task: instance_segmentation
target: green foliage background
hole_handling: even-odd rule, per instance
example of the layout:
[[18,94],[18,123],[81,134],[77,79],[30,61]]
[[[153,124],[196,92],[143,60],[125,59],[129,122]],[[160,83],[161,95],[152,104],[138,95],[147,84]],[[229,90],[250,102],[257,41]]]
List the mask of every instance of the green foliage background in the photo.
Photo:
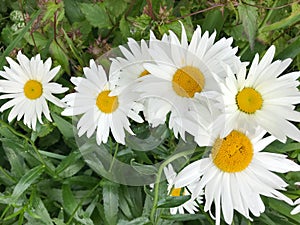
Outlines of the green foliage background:
[[[299,1],[281,0],[252,1],[248,0],[240,1],[213,0],[209,1],[195,0],[82,0],[1,0],[0,5],[0,70],[6,65],[5,56],[15,57],[19,49],[29,57],[40,53],[43,59],[50,57],[54,60],[54,65],[62,65],[62,70],[54,80],[72,89],[70,76],[83,76],[82,68],[88,64],[90,58],[96,59],[109,50],[127,42],[129,36],[137,40],[148,39],[150,29],[159,38],[170,29],[179,35],[182,31],[178,19],[183,22],[190,38],[196,25],[200,25],[203,31],[207,30],[211,33],[217,30],[217,39],[232,36],[234,40],[234,45],[239,47],[239,54],[242,60],[252,60],[257,51],[261,56],[270,45],[276,45],[276,59],[293,58],[293,62],[288,71],[300,70],[300,8]],[[54,121],[38,126],[37,131],[30,130],[20,121],[7,122],[8,111],[0,114],[0,224],[5,225],[19,224],[38,225],[69,225],[73,224],[100,225],[141,225],[146,224],[173,225],[215,224],[209,215],[203,212],[203,205],[198,215],[170,215],[168,207],[178,204],[180,200],[167,198],[165,181],[160,184],[158,205],[153,206],[153,194],[148,187],[136,187],[117,184],[102,177],[93,169],[87,165],[75,142],[71,118],[60,117],[61,110],[50,104],[51,115]],[[165,126],[153,131],[144,124],[133,128],[140,138],[147,138],[150,142],[128,138],[129,146],[117,146],[112,140],[103,148],[121,160],[139,166],[140,173],[154,174],[158,171],[150,165],[165,159],[172,154],[179,143]],[[266,206],[266,212],[252,222],[248,221],[236,213],[234,220],[235,225],[258,224],[274,225],[278,224],[295,225],[300,224],[300,215],[290,216],[292,207],[276,200],[263,198]],[[299,163],[300,159],[300,143],[289,141],[286,145],[275,141],[267,150],[286,154]],[[300,173],[290,173],[283,176],[290,185],[286,194],[293,199],[300,198],[300,191],[294,184],[300,177]],[[197,149],[192,158],[200,158],[204,149]],[[147,152],[136,151],[138,148],[153,149]]]

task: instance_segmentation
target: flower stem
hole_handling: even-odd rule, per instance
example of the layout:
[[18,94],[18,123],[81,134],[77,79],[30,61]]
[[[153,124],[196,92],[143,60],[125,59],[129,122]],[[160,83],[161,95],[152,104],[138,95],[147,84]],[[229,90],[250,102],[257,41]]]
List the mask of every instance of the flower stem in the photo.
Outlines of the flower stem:
[[55,173],[46,163],[44,159],[41,155],[39,151],[35,145],[34,140],[33,142],[30,138],[23,134],[17,131],[12,127],[8,124],[2,120],[0,120],[0,125],[8,129],[9,130],[18,137],[19,137],[23,139],[28,143],[29,143],[36,154],[36,157],[40,162],[46,169],[51,175],[54,175]]
[[117,156],[119,145],[117,142],[115,149],[114,155],[112,161],[110,165],[109,171],[110,173],[113,167],[113,165]]
[[150,216],[150,220],[151,220],[153,224],[156,224],[156,220],[155,215],[158,202],[159,198],[159,187],[161,179],[162,171],[163,173],[163,168],[173,161],[181,157],[183,157],[194,153],[194,149],[192,150],[184,151],[171,156],[171,157],[166,160],[160,165],[156,178],[154,189],[154,195],[153,206],[151,210]]

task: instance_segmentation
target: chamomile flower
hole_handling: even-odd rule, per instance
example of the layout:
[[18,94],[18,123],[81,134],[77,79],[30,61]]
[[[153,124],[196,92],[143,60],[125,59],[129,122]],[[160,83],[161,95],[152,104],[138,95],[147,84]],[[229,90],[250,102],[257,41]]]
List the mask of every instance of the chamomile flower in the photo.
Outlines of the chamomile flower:
[[258,53],[254,59],[247,75],[246,67],[241,67],[238,73],[235,74],[228,66],[227,71],[228,76],[225,81],[220,85],[223,93],[224,111],[224,117],[221,122],[225,121],[225,128],[221,136],[229,135],[230,131],[238,127],[243,127],[248,130],[253,130],[259,125],[282,142],[286,142],[287,136],[299,142],[300,140],[300,132],[298,128],[289,121],[300,121],[300,112],[295,111],[295,104],[300,103],[300,93],[297,87],[299,83],[298,79],[300,75],[300,72],[293,72],[281,75],[283,71],[287,68],[292,61],[291,59],[272,61],[275,53],[275,47],[271,46],[259,63]]
[[[292,216],[293,215],[300,213],[300,198],[298,199],[294,202],[294,205],[298,205],[291,211]],[[299,185],[300,185],[300,182],[298,182],[294,184]]]
[[[168,187],[167,187],[169,195],[174,197],[190,195],[190,191],[194,188],[195,188],[191,183],[189,186],[181,188],[174,188],[174,181],[176,177],[177,173],[174,171],[173,167],[170,163],[168,166],[164,168],[164,173],[166,177],[168,183]],[[185,214],[184,209],[190,213],[191,214],[193,214],[198,211],[197,205],[202,203],[202,198],[200,194],[198,198],[197,199],[197,203],[195,200],[191,199],[187,200],[186,202],[181,205],[176,207],[170,208],[170,213],[175,215],[178,211],[179,214]]]
[[4,67],[4,71],[0,71],[0,76],[6,79],[0,81],[0,91],[5,94],[1,95],[0,99],[12,99],[1,106],[0,111],[2,112],[10,108],[12,108],[9,114],[8,119],[9,122],[16,118],[19,120],[23,117],[24,124],[36,131],[37,120],[43,125],[42,114],[50,121],[52,121],[50,115],[47,100],[60,107],[66,106],[57,98],[52,94],[60,94],[66,92],[68,88],[63,87],[59,84],[54,82],[50,82],[56,75],[60,69],[60,65],[50,70],[52,62],[51,58],[48,58],[44,63],[41,59],[39,54],[29,59],[19,50],[17,57],[18,63],[9,57],[6,58],[11,68]]
[[96,139],[98,144],[105,143],[107,142],[110,131],[117,142],[125,145],[125,130],[131,134],[134,135],[134,134],[130,127],[129,118],[130,118],[137,122],[144,122],[138,114],[133,108],[137,103],[135,103],[135,93],[127,89],[123,89],[119,92],[112,89],[111,88],[105,72],[102,66],[96,64],[94,60],[90,60],[90,67],[84,67],[84,73],[85,77],[72,77],[71,80],[75,87],[76,92],[67,95],[63,100],[67,103],[68,107],[62,112],[62,115],[69,116],[82,115],[77,124],[78,131],[78,135],[81,136],[86,133],[87,137],[91,137],[96,129]]
[[[291,171],[300,171],[300,165],[286,158],[286,156],[281,154],[271,153],[262,151],[266,146],[276,139],[272,136],[263,138],[266,132],[261,130],[252,134],[237,130],[233,130],[224,138],[217,137],[212,139],[211,150],[209,157],[201,159],[192,163],[183,169],[178,175],[175,181],[175,188],[184,187],[192,183],[197,182],[197,187],[192,194],[192,198],[196,198],[203,188],[205,195],[205,202],[204,211],[209,211],[211,216],[216,220],[216,224],[219,225],[222,211],[223,217],[227,224],[231,224],[233,219],[234,211],[235,210],[251,220],[250,212],[257,217],[264,212],[265,207],[260,195],[275,198],[286,202],[292,204],[291,200],[279,191],[285,191],[287,183],[273,172],[284,173]],[[211,212],[214,207],[215,215]]]
[[144,76],[140,84],[140,89],[143,93],[142,96],[151,98],[155,96],[159,99],[166,100],[161,102],[157,102],[157,108],[164,108],[169,109],[171,122],[169,126],[180,133],[183,138],[185,131],[181,118],[185,116],[185,111],[195,107],[202,107],[200,103],[199,99],[205,99],[210,97],[212,92],[218,91],[218,85],[213,75],[213,73],[222,78],[226,76],[225,70],[220,65],[220,61],[232,66],[233,71],[241,63],[239,58],[236,56],[237,48],[231,48],[232,38],[226,39],[224,38],[214,43],[216,35],[215,31],[210,37],[207,31],[201,36],[201,28],[198,26],[193,35],[190,43],[188,43],[185,29],[182,24],[181,42],[172,31],[169,31],[169,35],[166,42],[156,45],[150,46],[149,52],[153,58],[155,63],[145,63],[143,67],[153,76]]

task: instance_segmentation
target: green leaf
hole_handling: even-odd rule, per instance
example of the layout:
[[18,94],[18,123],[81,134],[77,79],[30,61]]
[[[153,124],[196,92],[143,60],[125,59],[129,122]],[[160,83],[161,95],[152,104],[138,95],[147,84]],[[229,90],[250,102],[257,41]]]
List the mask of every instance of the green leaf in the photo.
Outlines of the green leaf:
[[[37,126],[37,130],[32,132],[32,136],[37,137],[44,137],[52,132],[55,127],[51,124],[49,123],[45,123],[47,124],[42,124],[39,126]],[[32,139],[32,140],[36,140],[34,139],[36,138]]]
[[41,150],[39,150],[39,152],[40,154],[50,158],[62,160],[62,159],[66,158],[66,156],[50,152]]
[[263,222],[268,225],[277,225],[277,223],[276,223],[272,220],[273,218],[274,220],[274,216],[271,220],[271,218],[265,213],[261,214],[260,218],[261,222]]
[[111,28],[112,26],[109,16],[106,11],[105,7],[103,3],[91,4],[93,3],[84,3],[80,4],[80,6],[81,11],[82,11],[86,18],[92,26],[100,28]]
[[48,1],[47,3],[46,1],[47,10],[46,8],[45,13],[42,20],[44,22],[49,19],[53,20],[54,16],[55,13],[59,10],[63,8],[63,2],[56,3],[55,1]]
[[[44,47],[49,45],[50,41],[49,42],[49,38],[46,37],[40,33],[36,32],[35,32],[30,35],[30,33],[26,33],[24,37],[29,44],[33,46],[35,45],[40,49],[44,48]],[[33,39],[32,37],[33,35]]]
[[144,190],[146,194],[146,196],[144,202],[143,210],[142,215],[145,216],[150,216],[152,207],[153,207],[153,192],[149,192],[151,191],[145,187],[144,186]]
[[240,41],[238,40],[245,42],[248,40],[246,36],[244,34],[244,28],[242,24],[238,25],[236,25],[236,26],[225,29],[226,33],[232,37],[235,41]]
[[[203,214],[177,214],[173,215],[161,215],[161,218],[166,220],[181,221],[185,221],[198,220],[200,220],[198,219],[203,220],[207,222],[206,219],[205,215]],[[203,224],[202,222],[201,224]]]
[[12,203],[17,201],[20,196],[37,180],[44,171],[44,166],[42,165],[35,167],[27,172],[19,181],[15,187],[11,196],[12,202]]
[[70,177],[74,175],[78,172],[80,171],[80,170],[85,164],[82,160],[78,160],[81,158],[81,155],[79,151],[75,151],[70,154],[64,159],[62,161],[57,168],[56,171],[59,176],[63,178]]
[[91,203],[89,205],[85,211],[84,216],[88,217],[92,217],[91,216],[94,211],[96,207],[99,203],[99,195],[96,195],[93,199]]
[[105,144],[101,144],[100,146],[96,144],[96,139],[97,138],[93,137],[88,139],[87,138],[83,141],[84,144],[80,146],[80,151],[86,163],[98,174],[102,176],[110,179],[114,179],[113,174],[108,171],[109,164],[108,166],[106,162],[111,162],[111,156],[104,145]]
[[27,209],[27,212],[31,211],[33,213],[36,215],[35,218],[31,217],[26,214],[25,213],[25,218],[27,219],[30,224],[36,223],[36,224],[53,225],[51,218],[42,200],[41,199],[34,191],[31,195],[31,205],[30,209],[31,210]]
[[[291,43],[285,48],[275,56],[275,59],[280,59],[282,60],[288,58],[292,58],[292,59],[296,57],[296,56],[300,54],[300,37],[299,37]],[[300,16],[300,13],[299,14]]]
[[66,72],[66,73],[70,75],[71,74],[70,70],[68,57],[62,48],[63,44],[62,43],[58,43],[54,40],[53,40],[50,45],[49,50],[52,57],[58,61],[58,62]]
[[203,31],[208,31],[211,33],[215,31],[213,30],[216,30],[218,35],[220,33],[222,29],[226,18],[228,14],[229,13],[223,13],[218,9],[214,10],[212,10],[208,12],[206,16],[202,26],[201,27]]
[[14,184],[15,182],[16,184],[16,178],[10,174],[10,172],[5,169],[4,168],[0,166],[0,181],[3,185],[10,186]]
[[22,149],[22,144],[24,143],[21,144],[13,140],[5,139],[1,138],[3,139],[1,139],[4,151],[8,161],[10,164],[11,168],[11,172],[13,176],[17,179],[20,179],[24,174],[26,167],[24,160],[24,159],[19,153],[18,155],[16,150]]
[[[1,32],[1,40],[5,45],[9,45],[11,44],[11,40],[15,39],[14,38],[14,33],[11,28],[7,26],[8,27],[4,27]],[[15,47],[19,46],[20,44],[21,43],[16,43]]]
[[151,129],[150,130],[150,136],[144,139],[131,135],[126,135],[125,139],[126,143],[127,146],[133,149],[140,151],[147,151],[152,150],[159,146],[169,134],[167,127],[164,125],[162,125],[155,128]]
[[84,20],[85,18],[79,7],[79,4],[77,0],[64,0],[64,5],[66,16],[69,20],[72,25],[75,22],[79,22]]
[[285,153],[293,151],[300,149],[300,143],[298,142],[291,142],[283,143],[278,141],[274,141],[273,143],[268,146],[267,146],[265,150],[269,152],[280,153]]
[[78,173],[85,165],[84,161],[80,160],[79,160],[75,162],[70,165],[58,175],[62,178],[65,178],[70,177]]
[[73,213],[77,206],[77,202],[71,190],[69,185],[67,184],[63,184],[62,188],[63,206],[66,212],[70,215]]
[[4,218],[4,221],[8,221],[16,217],[21,214],[21,216],[24,212],[25,207],[24,209],[24,207],[20,209]]
[[52,145],[53,145],[58,142],[62,140],[60,139],[61,135],[58,129],[57,128],[53,130],[50,134],[43,137],[39,138],[38,142],[38,146],[43,149],[44,147],[44,149]]
[[110,15],[111,15],[115,18],[123,14],[125,11],[127,7],[127,2],[123,0],[108,0],[110,1],[105,1],[103,2],[106,9],[109,11]]
[[31,17],[31,19],[27,24],[21,31],[16,38],[13,39],[9,45],[1,55],[0,58],[0,69],[2,69],[4,64],[5,58],[5,57],[9,55],[11,51],[15,48],[22,39],[27,31],[28,31],[35,20],[40,14],[41,12],[41,10],[37,10]]
[[160,200],[157,205],[157,208],[169,208],[176,207],[181,205],[190,199],[191,196],[190,195],[187,195],[183,196],[168,196],[165,198]]
[[131,211],[132,211],[128,203],[127,202],[125,197],[123,193],[120,193],[119,198],[119,207],[122,212],[126,217],[128,219],[133,219],[133,216]]
[[103,201],[105,217],[107,221],[108,221],[110,225],[116,225],[117,223],[117,219],[119,203],[118,184],[110,182],[111,181],[107,181],[103,182]]
[[18,142],[19,138],[16,136],[17,135],[13,133],[11,129],[10,131],[9,127],[8,129],[9,125],[7,125],[4,123],[0,125],[0,132],[1,136],[2,136],[6,138],[6,140],[10,140]]
[[140,217],[133,220],[129,221],[127,221],[122,219],[120,220],[119,221],[117,225],[150,225],[152,224],[149,219],[150,218],[144,217]]
[[270,198],[269,200],[268,198],[269,204],[269,206],[282,215],[284,215],[285,218],[289,218],[295,221],[295,222],[299,222],[300,220],[300,214],[292,215],[289,213],[292,211],[293,207],[288,205],[288,204],[282,201],[276,199]]
[[239,14],[247,37],[251,48],[252,50],[254,47],[254,43],[257,30],[257,21],[258,15],[257,8],[255,7],[243,4],[239,4],[238,9]]
[[73,185],[85,187],[91,189],[95,187],[98,184],[99,180],[97,177],[91,176],[88,174],[86,175],[82,175],[74,176],[70,177],[67,181],[70,185]]
[[157,168],[155,166],[151,165],[145,165],[132,161],[131,162],[131,166],[138,172],[142,174],[148,175],[152,175],[157,174]]
[[124,16],[123,16],[120,21],[120,25],[119,26],[121,33],[124,38],[126,38],[130,36],[131,36],[129,23],[128,22],[125,18]]
[[127,217],[128,220],[141,216],[143,207],[143,197],[142,190],[144,190],[140,187],[122,186],[121,186],[119,190],[119,206],[122,211]]
[[58,115],[54,113],[51,113],[52,118],[53,118],[55,123],[57,127],[64,137],[68,139],[70,138],[74,138],[74,136],[73,129],[74,129],[73,125]]
[[175,22],[167,23],[163,24],[158,27],[158,29],[161,35],[162,35],[169,32],[169,30],[172,30],[179,38],[181,34],[181,24],[177,21],[173,21]]

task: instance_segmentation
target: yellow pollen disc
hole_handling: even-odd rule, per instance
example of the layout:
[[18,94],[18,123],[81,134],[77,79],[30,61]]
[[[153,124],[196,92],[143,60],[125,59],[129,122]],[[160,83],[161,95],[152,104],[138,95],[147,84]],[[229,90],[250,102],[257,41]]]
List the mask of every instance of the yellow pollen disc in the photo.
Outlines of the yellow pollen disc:
[[181,196],[182,190],[182,188],[173,188],[171,191],[170,196],[176,197]]
[[111,113],[115,111],[118,107],[119,103],[118,102],[118,97],[116,96],[109,96],[110,92],[108,89],[107,91],[103,91],[99,93],[96,102],[96,104],[101,111],[105,113]]
[[197,68],[190,66],[186,66],[176,70],[175,74],[173,75],[172,84],[173,89],[176,93],[178,95],[184,97],[186,97],[193,98],[196,92],[200,92],[203,90],[205,83],[205,78],[202,72]]
[[225,172],[231,173],[243,171],[245,169],[246,169],[251,162],[253,157],[253,149],[252,144],[250,140],[246,135],[239,131],[233,130],[228,136],[222,139],[218,138],[215,142],[212,148],[212,152],[211,153],[214,164],[221,170]]
[[33,100],[38,98],[42,95],[43,91],[43,87],[41,83],[38,81],[34,80],[30,80],[26,82],[24,86],[24,93],[27,98]]
[[262,97],[260,93],[254,89],[249,87],[246,87],[236,94],[236,102],[240,111],[250,114],[252,114],[256,112],[256,110],[258,110],[262,108],[263,101]]
[[151,74],[146,70],[145,70],[138,76],[140,77],[147,76],[145,75]]

